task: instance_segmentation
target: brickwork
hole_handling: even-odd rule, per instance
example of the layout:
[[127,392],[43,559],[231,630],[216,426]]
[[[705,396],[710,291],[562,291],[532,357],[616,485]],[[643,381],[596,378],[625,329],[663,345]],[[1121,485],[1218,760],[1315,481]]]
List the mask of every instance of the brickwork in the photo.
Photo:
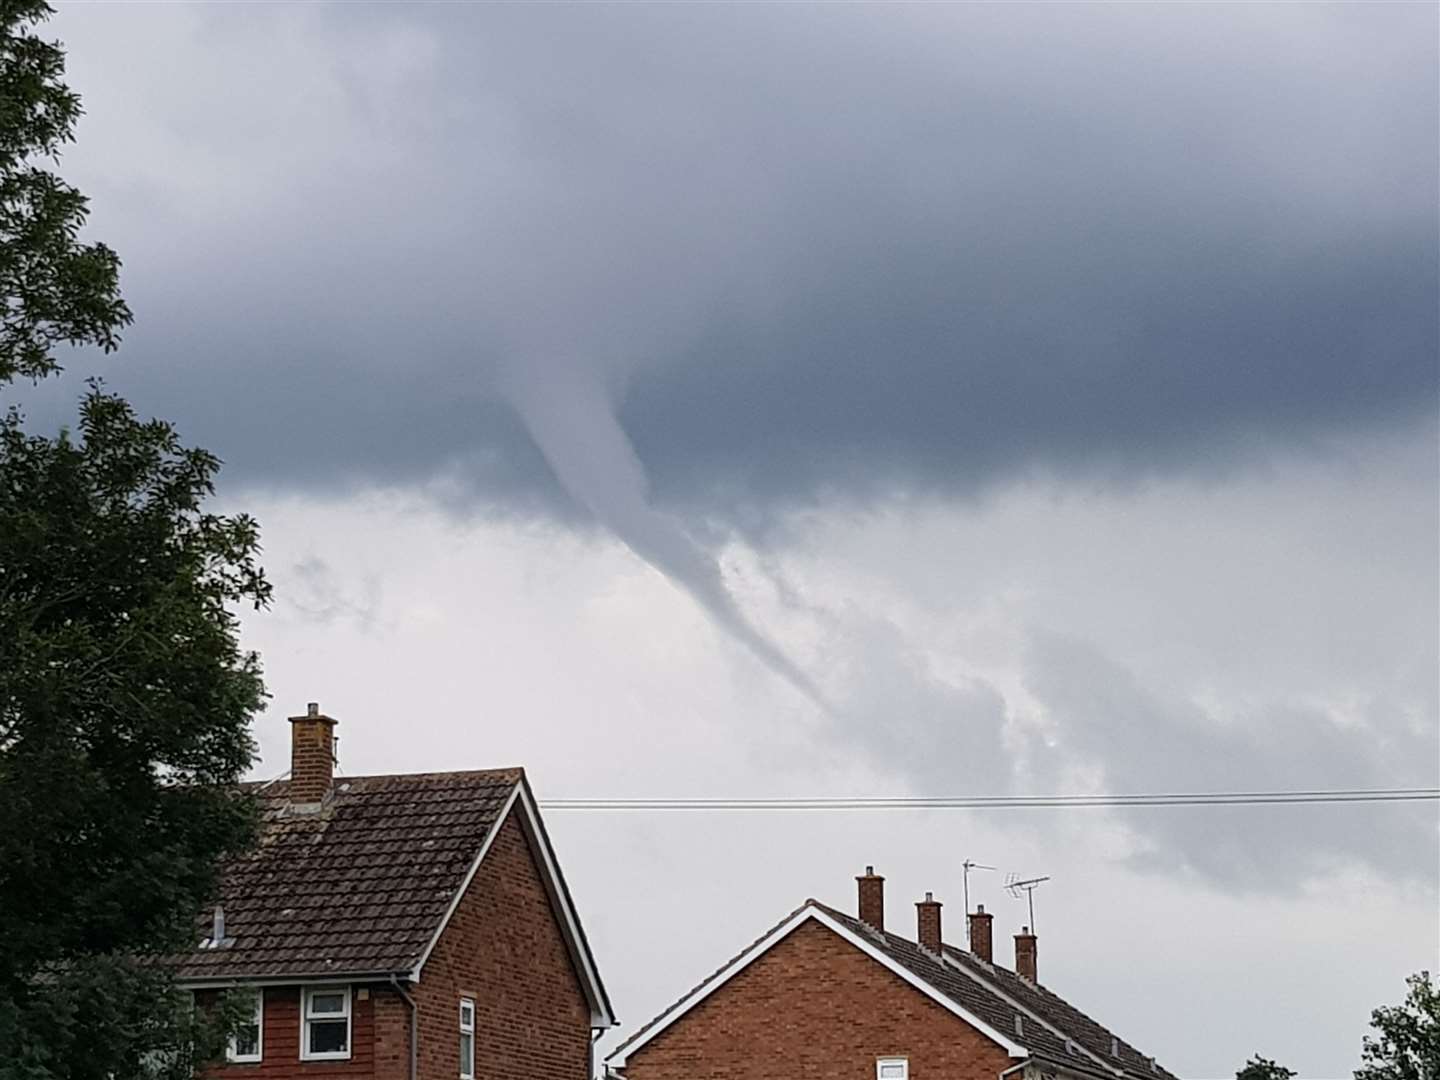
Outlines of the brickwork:
[[325,795],[333,780],[334,731],[337,721],[317,713],[289,718],[292,728],[292,755],[290,795],[295,802],[319,802]]
[[212,1070],[209,1074],[214,1080],[286,1080],[303,1077],[307,1080],[351,1080],[375,1077],[373,1052],[375,1021],[375,1001],[373,991],[367,1000],[359,1000],[358,987],[352,989],[351,1059],[341,1061],[300,1061],[300,989],[296,987],[267,987],[264,992],[263,1037],[263,1062],[251,1064],[236,1064]]
[[987,963],[993,963],[993,915],[986,912],[983,905],[979,905],[976,911],[968,915],[969,939],[969,948],[972,953]]
[[1014,1063],[1005,1050],[819,923],[812,921],[801,926],[630,1057],[623,1073],[630,1080],[763,1080],[780,1075],[789,1080],[875,1080],[877,1057],[902,1056],[909,1059],[911,1080],[994,1080]]
[[1034,984],[1038,981],[1037,960],[1037,937],[1029,932],[1029,927],[1024,927],[1022,933],[1015,935],[1015,972],[1021,977]]
[[476,1006],[476,1075],[479,1080],[585,1080],[589,1052],[590,1012],[517,812],[507,819],[429,961],[414,992],[421,1009],[420,1080],[456,1080],[459,1062],[458,1005],[461,996],[474,998]]
[[920,945],[936,955],[940,954],[942,947],[941,903],[935,900],[927,892],[925,900],[917,903],[917,940]]

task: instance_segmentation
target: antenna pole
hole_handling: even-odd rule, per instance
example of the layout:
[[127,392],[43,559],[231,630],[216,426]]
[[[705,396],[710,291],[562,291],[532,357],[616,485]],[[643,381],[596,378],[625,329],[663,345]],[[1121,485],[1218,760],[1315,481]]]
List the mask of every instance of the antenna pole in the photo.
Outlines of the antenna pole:
[[970,906],[968,886],[969,873],[973,869],[994,870],[994,867],[978,863],[968,858],[962,862],[963,878],[963,899],[966,916],[966,937],[967,949],[969,945],[969,922]]
[[1030,919],[1029,926],[1031,934],[1036,932],[1033,902],[1033,892],[1038,885],[1050,879],[1048,875],[1027,879],[1020,879],[1014,874],[1009,874],[1007,879],[1005,887],[1011,896],[1018,899],[1022,890],[1026,893]]

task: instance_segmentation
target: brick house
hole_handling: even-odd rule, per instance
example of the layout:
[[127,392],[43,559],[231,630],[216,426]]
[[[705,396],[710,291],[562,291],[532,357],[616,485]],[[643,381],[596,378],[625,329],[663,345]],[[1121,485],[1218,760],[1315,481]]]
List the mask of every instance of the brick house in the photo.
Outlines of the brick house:
[[970,950],[943,943],[940,904],[929,895],[918,903],[915,941],[885,929],[884,879],[868,868],[859,881],[858,919],[811,899],[619,1046],[606,1059],[607,1075],[618,1080],[759,1080],[773,1076],[807,1080],[1175,1080],[1169,1071],[1038,983],[1036,937],[1026,928],[1017,936],[1015,970],[997,964],[992,953],[992,917],[981,908],[968,916]]
[[263,821],[255,850],[223,868],[219,904],[205,915],[201,941],[193,952],[177,959],[179,981],[200,996],[237,987],[256,990],[254,1018],[230,1044],[227,1063],[212,1070],[212,1080],[452,1080],[524,1077],[539,1080],[589,1080],[595,1037],[616,1021],[524,773],[520,769],[338,778],[333,775],[335,722],[312,705],[305,716],[292,718],[292,767],[288,781],[255,786]]

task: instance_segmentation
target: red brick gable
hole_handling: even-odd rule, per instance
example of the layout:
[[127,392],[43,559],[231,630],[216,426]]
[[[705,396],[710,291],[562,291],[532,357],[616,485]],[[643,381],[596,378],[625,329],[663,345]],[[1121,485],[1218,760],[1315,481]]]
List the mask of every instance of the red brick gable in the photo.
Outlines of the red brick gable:
[[590,1009],[537,865],[537,856],[513,809],[497,834],[483,862],[483,871],[472,880],[424,967],[413,994],[421,1010],[419,1080],[452,1080],[459,1075],[458,1004],[463,995],[476,1003],[476,1076],[524,1077],[536,1080],[584,1080],[590,1047]]
[[665,1030],[627,1056],[623,1072],[627,1080],[752,1080],[781,1074],[789,1080],[875,1080],[877,1057],[900,1056],[909,1058],[911,1080],[993,1080],[1016,1062],[996,1043],[817,921],[808,921],[793,931]]

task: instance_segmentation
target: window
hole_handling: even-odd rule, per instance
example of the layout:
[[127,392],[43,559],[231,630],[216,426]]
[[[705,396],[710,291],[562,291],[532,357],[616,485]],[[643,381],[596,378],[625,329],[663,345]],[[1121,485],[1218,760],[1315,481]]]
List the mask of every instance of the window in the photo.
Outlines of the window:
[[347,1059],[350,1055],[351,998],[349,987],[320,987],[305,989],[303,993],[303,1029],[301,1047],[301,1060],[334,1059]]
[[474,1080],[474,1068],[475,1046],[474,1042],[475,1022],[474,1000],[469,998],[461,998],[459,1006],[459,1040],[460,1080]]
[[257,1063],[262,1060],[263,1050],[263,989],[257,988],[252,995],[252,1011],[249,1019],[231,1037],[227,1053],[227,1060],[236,1063]]
[[877,1058],[876,1069],[877,1080],[908,1080],[908,1058]]

